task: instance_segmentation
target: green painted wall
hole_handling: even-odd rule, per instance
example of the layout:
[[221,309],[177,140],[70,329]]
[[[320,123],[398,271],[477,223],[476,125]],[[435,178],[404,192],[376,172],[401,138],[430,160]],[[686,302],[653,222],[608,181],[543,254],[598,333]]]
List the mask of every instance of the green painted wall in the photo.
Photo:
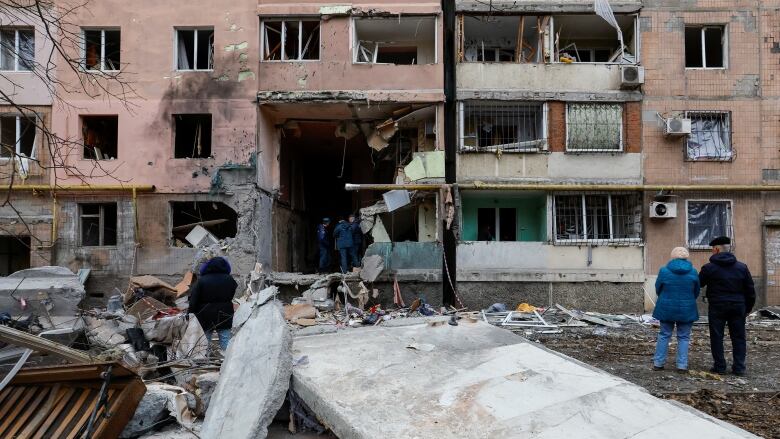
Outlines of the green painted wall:
[[517,216],[517,226],[516,235],[519,241],[528,241],[541,242],[546,241],[547,237],[546,229],[547,225],[546,216],[546,196],[542,194],[528,194],[520,196],[510,196],[502,194],[492,195],[468,194],[464,192],[462,200],[463,236],[462,241],[476,241],[478,234],[477,218],[479,208],[516,208]]

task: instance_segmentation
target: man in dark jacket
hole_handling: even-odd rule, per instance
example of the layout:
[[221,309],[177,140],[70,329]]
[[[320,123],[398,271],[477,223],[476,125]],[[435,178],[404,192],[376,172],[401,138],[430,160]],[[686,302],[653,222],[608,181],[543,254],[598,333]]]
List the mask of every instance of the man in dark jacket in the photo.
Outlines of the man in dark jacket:
[[319,261],[318,270],[321,274],[330,271],[331,260],[330,258],[331,246],[330,231],[329,233],[330,219],[328,218],[323,218],[322,223],[317,226],[317,237],[319,249]]
[[340,266],[342,273],[347,273],[350,269],[352,246],[353,248],[353,232],[350,223],[343,219],[341,219],[334,230],[334,238],[336,242],[336,247],[340,254]]
[[351,214],[348,219],[352,232],[353,245],[350,254],[351,259],[351,263],[353,267],[361,267],[361,257],[363,234],[360,226],[360,222],[354,214]]
[[702,267],[699,275],[701,287],[706,287],[706,297],[709,303],[708,314],[711,348],[714,364],[711,371],[717,373],[725,373],[727,368],[724,352],[723,341],[725,326],[728,325],[730,338],[732,342],[733,356],[732,372],[736,375],[744,375],[746,371],[746,332],[745,327],[746,317],[751,311],[755,303],[756,297],[753,280],[748,268],[744,263],[739,262],[731,252],[731,240],[727,237],[719,237],[710,242],[713,254],[710,258],[710,262]]
[[217,330],[221,350],[226,350],[230,339],[234,310],[232,301],[236,290],[238,286],[234,279],[230,276],[231,268],[227,260],[222,257],[215,257],[204,263],[200,269],[200,276],[194,285],[190,288],[189,297],[189,313],[195,314],[205,333],[210,342],[213,331]]

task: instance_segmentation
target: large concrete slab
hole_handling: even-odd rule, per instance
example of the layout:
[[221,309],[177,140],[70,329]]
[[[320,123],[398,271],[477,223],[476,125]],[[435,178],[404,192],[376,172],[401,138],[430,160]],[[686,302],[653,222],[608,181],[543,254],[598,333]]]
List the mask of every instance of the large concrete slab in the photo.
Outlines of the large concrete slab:
[[560,438],[567,437],[590,438],[751,438],[756,436],[690,408],[653,397],[640,387],[529,342],[509,332],[480,322],[466,323],[461,321],[460,326],[417,324],[406,326],[366,328],[319,335],[297,336],[294,342],[294,357],[308,356],[308,362],[293,368],[293,387],[314,412],[342,439],[387,437],[400,438],[493,438]]

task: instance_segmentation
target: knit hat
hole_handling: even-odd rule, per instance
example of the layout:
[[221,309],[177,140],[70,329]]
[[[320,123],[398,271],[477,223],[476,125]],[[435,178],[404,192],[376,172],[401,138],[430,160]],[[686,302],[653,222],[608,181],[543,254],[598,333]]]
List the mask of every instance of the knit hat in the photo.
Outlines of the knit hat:
[[689,257],[689,252],[686,248],[682,247],[676,247],[672,250],[671,254],[671,258],[674,259],[688,259]]

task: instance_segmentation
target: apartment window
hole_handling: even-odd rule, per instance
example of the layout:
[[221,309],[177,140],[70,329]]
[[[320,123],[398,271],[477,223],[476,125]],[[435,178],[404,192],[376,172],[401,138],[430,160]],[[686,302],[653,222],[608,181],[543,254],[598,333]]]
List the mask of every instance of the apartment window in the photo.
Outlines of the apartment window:
[[0,31],[0,70],[7,71],[32,71],[34,64],[35,49],[34,38],[34,29],[22,29],[2,28]]
[[353,62],[363,64],[385,64],[408,65],[433,64],[437,63],[436,56],[436,17],[421,17],[401,16],[392,18],[358,18],[354,20],[353,51]]
[[479,208],[477,211],[477,241],[517,241],[517,208],[497,208]]
[[493,151],[514,152],[535,151],[546,148],[546,107],[544,103],[526,102],[466,102],[461,105],[461,140],[460,147],[462,152],[473,151]]
[[263,61],[289,61],[318,60],[320,56],[320,22],[316,20],[267,20],[262,23],[263,42],[261,46]]
[[687,205],[687,239],[689,248],[696,249],[708,249],[710,240],[720,236],[726,236],[733,237],[732,218],[732,208],[731,201],[721,200],[688,200]]
[[114,203],[109,203],[95,204],[79,204],[79,214],[81,237],[81,246],[113,246],[117,244],[117,205]]
[[84,145],[84,159],[101,160],[117,159],[118,154],[118,116],[82,116],[82,133]]
[[554,222],[556,242],[560,243],[585,241],[590,242],[616,243],[625,242],[639,242],[641,233],[641,219],[642,213],[639,195],[629,194],[624,195],[612,194],[582,194],[580,195],[564,195],[554,196]]
[[460,41],[461,46],[459,52],[460,61],[471,62],[509,62],[532,63],[540,62],[542,53],[541,47],[540,30],[546,27],[550,19],[539,16],[510,16],[488,15],[464,15],[461,20]]
[[613,152],[622,150],[623,122],[623,104],[605,104],[573,103],[567,105],[566,120],[566,143],[568,151],[581,152]]
[[212,123],[212,118],[211,114],[179,114],[173,116],[174,122],[174,128],[175,158],[206,158],[211,157]]
[[726,57],[726,27],[721,25],[713,26],[685,26],[685,64],[686,68],[724,68]]
[[207,29],[176,29],[176,55],[175,53],[177,70],[212,70],[214,66],[214,31],[212,27]]
[[686,157],[690,160],[730,160],[733,155],[731,140],[730,113],[726,112],[686,112],[686,118],[691,118],[691,134],[686,141]]
[[4,115],[0,117],[0,141],[2,144],[0,151],[0,157],[5,158],[10,158],[16,156],[29,158],[34,157],[35,151],[36,129],[35,120],[29,116],[11,115]]
[[116,71],[120,70],[120,30],[116,29],[84,29],[84,66],[87,70]]

